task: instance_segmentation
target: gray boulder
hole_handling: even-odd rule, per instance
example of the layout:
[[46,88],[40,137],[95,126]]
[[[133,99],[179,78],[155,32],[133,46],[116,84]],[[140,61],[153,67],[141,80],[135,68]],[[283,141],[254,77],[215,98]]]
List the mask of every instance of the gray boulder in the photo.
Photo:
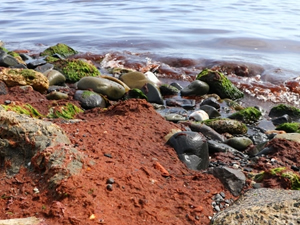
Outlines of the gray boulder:
[[105,108],[106,106],[105,100],[98,94],[94,92],[90,91],[77,90],[75,93],[74,98],[75,99],[79,101],[80,101],[81,106],[85,109],[91,109],[96,107]]
[[209,161],[208,146],[205,137],[196,132],[187,131],[184,131],[176,133],[168,140],[168,144],[170,144],[175,150],[180,160],[185,163],[188,168],[195,170],[202,170],[207,169],[209,165]]
[[300,212],[299,208],[300,206],[300,191],[289,190],[275,189],[259,188],[261,189],[252,189],[248,191],[242,196],[232,205],[224,210],[216,214],[211,221],[211,225],[251,225],[255,224],[264,225],[274,224],[278,225],[295,224],[299,224]]
[[214,167],[216,168],[211,168],[207,171],[210,173],[220,180],[225,187],[227,189],[235,196],[239,196],[245,184],[246,180],[246,178],[243,172],[239,170],[234,169],[227,167]]

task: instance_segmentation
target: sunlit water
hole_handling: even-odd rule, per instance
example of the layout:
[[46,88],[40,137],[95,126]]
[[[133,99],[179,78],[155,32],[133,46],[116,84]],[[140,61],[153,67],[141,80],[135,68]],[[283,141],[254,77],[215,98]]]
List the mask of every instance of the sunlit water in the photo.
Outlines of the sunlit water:
[[300,31],[300,0],[261,0],[257,1],[249,0],[213,0],[183,1],[179,0],[125,1],[112,0],[108,1],[86,0],[49,0],[44,1],[24,0],[15,1],[2,0],[0,7],[0,23],[1,29],[0,40],[4,41],[7,48],[16,49],[27,49],[40,51],[45,48],[60,42],[65,43],[79,51],[100,54],[127,51],[134,53],[142,53],[146,57],[153,55],[163,57],[182,58],[189,58],[195,60],[220,60],[249,63],[253,63],[263,66],[275,80],[285,80],[300,76]]

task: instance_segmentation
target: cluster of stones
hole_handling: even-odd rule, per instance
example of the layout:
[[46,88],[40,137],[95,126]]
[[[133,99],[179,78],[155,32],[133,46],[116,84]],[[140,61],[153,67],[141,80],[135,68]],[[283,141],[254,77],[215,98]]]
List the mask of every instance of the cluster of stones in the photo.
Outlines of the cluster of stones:
[[[188,168],[195,170],[205,170],[221,180],[225,187],[235,196],[239,196],[246,182],[246,178],[242,170],[255,159],[272,151],[271,147],[266,145],[274,138],[279,138],[299,142],[300,138],[300,109],[282,104],[272,108],[268,114],[277,130],[285,131],[278,135],[276,131],[266,131],[254,125],[263,117],[263,111],[258,107],[242,107],[237,101],[243,97],[243,92],[233,85],[223,73],[213,70],[205,69],[198,74],[195,80],[185,87],[181,87],[178,83],[162,84],[153,72],[149,71],[145,73],[124,70],[119,77],[105,75],[101,75],[97,67],[85,59],[78,59],[72,56],[76,55],[77,51],[63,44],[58,44],[45,50],[36,59],[24,54],[19,54],[0,48],[0,78],[8,87],[15,86],[30,86],[35,90],[46,94],[49,100],[68,99],[70,96],[80,102],[82,109],[77,109],[70,105],[66,106],[58,115],[69,119],[81,111],[98,107],[105,108],[113,101],[125,100],[131,98],[140,98],[145,99],[152,104],[157,111],[167,120],[180,124],[186,129],[172,131],[166,138],[166,142],[174,148],[180,158]],[[62,164],[63,159],[58,159],[55,153],[57,149],[48,146],[44,146],[48,151],[46,155],[42,152],[32,156],[35,168],[45,168],[49,170],[56,165],[53,161]],[[210,162],[209,155],[217,152],[231,152],[236,158],[236,163],[229,165],[222,163]],[[11,121],[5,118],[5,110],[14,110],[18,112],[24,112],[24,108],[32,113],[34,109],[27,105],[22,109],[15,109],[7,103],[0,112],[3,117],[3,121]],[[78,157],[76,169],[72,169],[72,165],[68,167],[71,174],[76,173],[82,165],[82,158]],[[220,202],[226,202],[221,194],[222,199],[215,200],[214,210],[219,211],[221,207]],[[10,158],[14,157],[3,150],[8,146],[2,140],[1,154]],[[76,150],[68,148],[66,154],[79,155]],[[17,158],[14,162],[18,169],[21,160]],[[1,128],[5,127],[10,123],[2,123]],[[75,93],[72,92],[70,86],[75,87]],[[108,183],[108,188],[112,188],[112,183]],[[41,130],[45,125],[38,125],[43,127],[36,130]],[[298,168],[300,165],[291,165]],[[117,68],[111,68],[113,72]],[[46,134],[47,130],[41,132]],[[70,115],[70,111],[74,113]]]

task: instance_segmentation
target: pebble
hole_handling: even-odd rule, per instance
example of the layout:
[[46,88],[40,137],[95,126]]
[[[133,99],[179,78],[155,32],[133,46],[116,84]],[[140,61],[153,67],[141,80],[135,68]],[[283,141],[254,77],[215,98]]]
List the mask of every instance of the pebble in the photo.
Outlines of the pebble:
[[108,189],[106,190],[112,191],[113,189],[113,185],[111,184],[107,184],[106,188]]
[[107,179],[107,182],[105,183],[110,184],[114,184],[115,182],[116,181],[112,178]]

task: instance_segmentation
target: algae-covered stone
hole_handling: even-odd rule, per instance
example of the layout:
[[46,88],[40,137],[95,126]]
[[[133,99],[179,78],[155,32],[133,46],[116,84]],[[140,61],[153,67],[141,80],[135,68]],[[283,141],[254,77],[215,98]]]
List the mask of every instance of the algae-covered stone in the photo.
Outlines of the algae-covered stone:
[[106,102],[104,98],[97,93],[92,91],[84,90],[77,90],[74,95],[74,99],[78,100],[83,108],[86,109],[91,109],[96,107],[105,108],[106,106]]
[[192,82],[187,86],[185,87],[179,92],[181,92],[181,96],[202,96],[208,93],[210,88],[208,84],[204,82],[199,80],[196,80]]
[[247,133],[247,126],[243,123],[239,121],[231,119],[219,119],[215,118],[217,119],[211,119],[203,121],[203,123],[217,131],[217,132],[222,133],[239,134],[243,134]]
[[62,106],[54,107],[50,108],[49,113],[47,116],[47,117],[52,118],[59,118],[72,119],[79,113],[83,112],[84,111],[75,105],[71,103],[68,103]]
[[29,69],[12,69],[8,68],[0,67],[0,80],[2,80],[8,87],[19,86],[24,86],[28,85],[32,86],[33,89],[42,93],[47,90],[49,86],[49,82],[47,78],[42,73]]
[[49,81],[49,83],[50,87],[52,85],[57,85],[65,83],[66,79],[66,78],[63,74],[56,70],[51,70],[53,69],[49,70],[48,70],[43,73],[48,79]]
[[294,122],[292,123],[285,123],[281,124],[275,128],[277,129],[275,130],[282,130],[288,133],[300,133],[300,123]]
[[205,69],[200,73],[198,74],[196,79],[205,82],[209,85],[210,89],[209,88],[209,93],[215,93],[219,95],[222,98],[238,99],[243,97],[244,95],[237,87],[233,85],[231,81],[222,73],[218,71],[214,71],[209,69]]
[[289,106],[284,104],[280,104],[274,107],[270,110],[269,115],[271,117],[278,117],[282,116],[286,114],[290,116],[293,120],[299,120],[300,118],[300,109],[296,108],[297,107]]
[[98,69],[93,65],[83,60],[77,59],[68,59],[66,60],[61,60],[54,62],[55,68],[65,75],[67,81],[72,82],[76,82],[80,80],[81,78],[85,77],[90,76],[94,77],[100,75],[100,73]]
[[248,107],[246,108],[241,110],[229,116],[229,118],[238,120],[249,124],[254,123],[258,121],[262,115],[262,114],[257,108],[253,107]]
[[163,96],[170,95],[177,95],[180,91],[179,89],[169,84],[164,84],[162,85],[161,85],[159,89],[160,89],[160,91]]
[[55,54],[58,54],[66,58],[72,55],[77,54],[77,51],[76,51],[72,48],[66,45],[67,44],[58,43],[57,45],[53,46],[50,47],[44,50],[41,54],[41,56],[51,56]]
[[139,99],[146,99],[148,102],[148,99],[146,95],[139,89],[135,88],[134,88],[130,90],[129,90],[126,96],[126,99],[136,98]]

